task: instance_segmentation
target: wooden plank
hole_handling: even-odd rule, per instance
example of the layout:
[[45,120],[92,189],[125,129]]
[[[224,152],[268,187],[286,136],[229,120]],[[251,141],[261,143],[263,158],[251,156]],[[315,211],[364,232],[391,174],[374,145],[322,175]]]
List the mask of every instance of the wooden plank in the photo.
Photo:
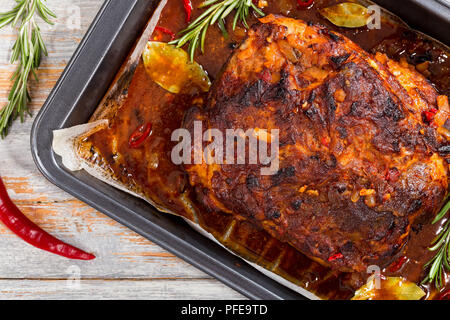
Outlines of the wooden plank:
[[4,227],[0,227],[0,240],[2,244],[2,254],[0,258],[0,278],[65,278],[71,266],[78,266],[83,278],[127,279],[132,278],[210,278],[202,272],[179,259],[149,241],[78,201],[71,201],[35,204],[22,204],[20,200],[16,202],[26,215],[45,229],[70,243],[78,246],[96,254],[98,259],[88,262],[74,262],[33,248],[19,239]]
[[84,280],[79,283],[79,287],[75,286],[73,281],[61,280],[28,280],[24,281],[4,280],[0,280],[0,299],[59,299],[63,297],[67,299],[129,299],[184,300],[203,300],[207,299],[230,300],[243,299],[240,295],[223,285],[219,284],[212,280],[202,280],[178,281],[156,280],[128,281],[110,281]]
[[[95,254],[99,257],[93,262],[75,262],[40,251],[26,244],[0,225],[0,244],[2,251],[0,258],[0,299],[29,298],[58,299],[62,298],[77,299],[128,299],[132,298],[165,299],[236,299],[242,296],[147,240],[72,197],[47,181],[37,170],[31,156],[29,138],[33,119],[28,117],[24,123],[15,122],[7,139],[0,141],[0,174],[4,179],[13,200],[31,219],[56,236]],[[31,111],[36,114],[49,94],[104,0],[47,0],[48,5],[58,14],[57,24],[51,27],[41,23],[43,36],[49,51],[49,57],[44,57],[39,74],[40,81],[31,83],[32,97]],[[0,108],[4,105],[11,85],[9,79],[16,67],[9,65],[10,49],[15,39],[17,31],[9,27],[0,30]],[[66,287],[66,280],[75,268],[82,278],[80,290]],[[13,6],[13,0],[0,0],[1,12]]]
[[[78,45],[103,2],[102,0],[66,0],[62,1],[54,0],[48,0],[48,5],[58,16],[53,26],[48,25],[39,20],[43,37],[49,52],[49,57],[44,57],[39,74],[40,79],[39,83],[34,82],[32,85],[32,109],[35,113],[40,107],[53,87],[70,58]],[[17,30],[11,27],[6,27],[0,31],[0,103],[5,103],[10,84],[9,79],[16,67],[9,65],[10,51],[16,36]],[[12,7],[13,1],[7,0],[0,0],[0,10],[5,10]]]

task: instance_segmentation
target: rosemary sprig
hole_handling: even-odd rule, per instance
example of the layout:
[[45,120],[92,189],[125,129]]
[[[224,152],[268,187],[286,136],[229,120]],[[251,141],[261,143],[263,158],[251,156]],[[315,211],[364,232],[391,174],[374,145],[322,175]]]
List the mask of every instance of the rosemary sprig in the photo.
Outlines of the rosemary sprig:
[[3,139],[8,133],[8,130],[14,120],[20,117],[23,123],[26,113],[30,114],[28,103],[32,100],[28,90],[28,81],[31,73],[37,81],[38,79],[36,72],[40,65],[42,56],[48,54],[47,50],[41,35],[40,29],[35,20],[35,16],[40,16],[45,23],[54,24],[49,20],[57,16],[44,4],[43,0],[15,0],[16,6],[11,10],[0,14],[0,29],[8,25],[16,26],[19,22],[18,36],[12,48],[11,64],[18,62],[17,68],[11,78],[13,84],[8,97],[8,103],[0,111],[0,135]]
[[235,30],[238,22],[242,22],[245,27],[248,28],[247,18],[252,8],[259,16],[264,16],[264,13],[254,4],[252,0],[205,0],[198,8],[207,8],[204,12],[184,30],[180,32],[181,37],[169,43],[182,47],[189,42],[189,47],[188,49],[192,62],[196,51],[199,45],[203,54],[204,52],[204,44],[208,28],[217,22],[219,27],[224,35],[228,34],[225,27],[224,19],[234,10],[236,10],[235,16],[233,22],[233,30]]
[[[433,240],[432,246],[429,250],[437,253],[425,266],[425,268],[429,268],[428,274],[422,283],[433,283],[434,281],[436,289],[441,289],[443,285],[443,278],[445,271],[450,271],[450,220],[449,218],[443,226],[441,231],[434,241]],[[434,220],[433,223],[434,224],[442,220],[446,215],[450,208],[450,201],[447,201],[449,197],[448,195],[446,199],[447,202],[445,206],[443,207]]]

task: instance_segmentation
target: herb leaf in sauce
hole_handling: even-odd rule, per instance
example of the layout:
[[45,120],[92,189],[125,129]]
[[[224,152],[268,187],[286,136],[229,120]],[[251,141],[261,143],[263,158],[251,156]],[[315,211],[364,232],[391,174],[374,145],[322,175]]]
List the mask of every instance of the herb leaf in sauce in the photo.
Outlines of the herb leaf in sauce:
[[181,93],[204,92],[209,91],[211,83],[207,74],[204,70],[198,63],[190,61],[187,53],[182,49],[166,43],[160,42],[149,41],[143,53],[143,59],[146,70],[151,79],[163,88],[168,91],[175,94]]
[[188,51],[192,62],[194,59],[194,55],[199,46],[204,54],[204,44],[208,28],[217,22],[223,33],[225,32],[223,20],[234,11],[236,11],[233,23],[233,29],[234,31],[239,21],[248,29],[247,18],[252,8],[259,16],[264,16],[264,13],[254,4],[252,0],[205,0],[198,8],[206,8],[206,10],[193,22],[184,30],[180,34],[181,37],[169,43],[175,45],[179,48],[184,46],[185,44],[189,44]]
[[329,7],[320,10],[321,15],[335,25],[340,27],[353,28],[361,27],[366,26],[369,18],[370,18],[370,14],[366,7],[363,6],[356,3],[348,3],[342,3]]
[[381,276],[378,280],[373,275],[364,286],[357,290],[352,300],[419,300],[425,296],[426,294],[419,286],[400,277],[391,277],[385,278]]

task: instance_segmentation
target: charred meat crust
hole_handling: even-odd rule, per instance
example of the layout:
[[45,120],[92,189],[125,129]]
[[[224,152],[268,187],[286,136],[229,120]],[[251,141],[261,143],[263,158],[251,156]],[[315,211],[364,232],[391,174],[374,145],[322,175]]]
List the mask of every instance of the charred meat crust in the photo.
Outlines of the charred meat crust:
[[220,130],[260,128],[280,130],[280,169],[274,176],[261,176],[260,165],[189,165],[185,167],[196,190],[199,201],[210,210],[226,212],[250,221],[263,228],[279,240],[289,243],[312,258],[339,270],[364,272],[369,265],[383,266],[390,262],[394,254],[406,243],[411,226],[417,217],[433,214],[442,202],[448,187],[448,166],[444,159],[448,154],[448,142],[431,126],[423,121],[421,113],[432,108],[436,108],[437,92],[421,75],[382,56],[372,56],[343,36],[328,32],[324,27],[308,25],[301,21],[270,15],[252,28],[246,41],[235,52],[214,85],[207,108],[191,110],[186,116],[185,127],[191,130],[193,120],[204,120],[202,129],[215,128]]

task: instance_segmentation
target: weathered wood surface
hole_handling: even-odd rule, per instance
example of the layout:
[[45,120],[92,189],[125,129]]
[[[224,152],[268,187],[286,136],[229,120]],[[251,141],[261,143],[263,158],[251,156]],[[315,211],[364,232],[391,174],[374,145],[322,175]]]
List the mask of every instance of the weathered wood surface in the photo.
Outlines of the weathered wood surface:
[[[0,143],[0,174],[4,179],[12,198],[31,219],[56,236],[82,248],[97,254],[98,258],[92,262],[73,262],[38,250],[26,244],[0,224],[0,246],[2,250],[0,257],[0,299],[72,299],[100,298],[141,299],[240,299],[241,295],[100,213],[70,196],[48,182],[36,169],[30,152],[29,137],[33,118],[27,118],[25,124],[15,123],[8,138]],[[47,0],[48,4],[59,16],[54,27],[42,26],[45,41],[48,45],[50,57],[44,59],[39,75],[41,82],[32,84],[32,112],[36,114],[50,92],[102,3],[102,0]],[[5,104],[10,84],[9,79],[15,67],[8,64],[9,50],[15,38],[15,30],[10,27],[0,31],[0,106]],[[15,1],[9,0],[0,0],[0,11],[8,10]],[[68,285],[67,279],[76,278],[82,279],[74,285]]]
[[159,300],[188,299],[204,300],[213,298],[234,300],[240,297],[240,296],[228,288],[214,280],[205,279],[165,280],[152,279],[140,280],[83,280],[78,287],[71,282],[66,280],[43,280],[23,280],[19,281],[9,280],[0,280],[0,291],[2,295],[9,296],[13,296],[19,299],[59,299],[63,298],[68,299],[129,299],[131,298],[139,300],[155,299]]

